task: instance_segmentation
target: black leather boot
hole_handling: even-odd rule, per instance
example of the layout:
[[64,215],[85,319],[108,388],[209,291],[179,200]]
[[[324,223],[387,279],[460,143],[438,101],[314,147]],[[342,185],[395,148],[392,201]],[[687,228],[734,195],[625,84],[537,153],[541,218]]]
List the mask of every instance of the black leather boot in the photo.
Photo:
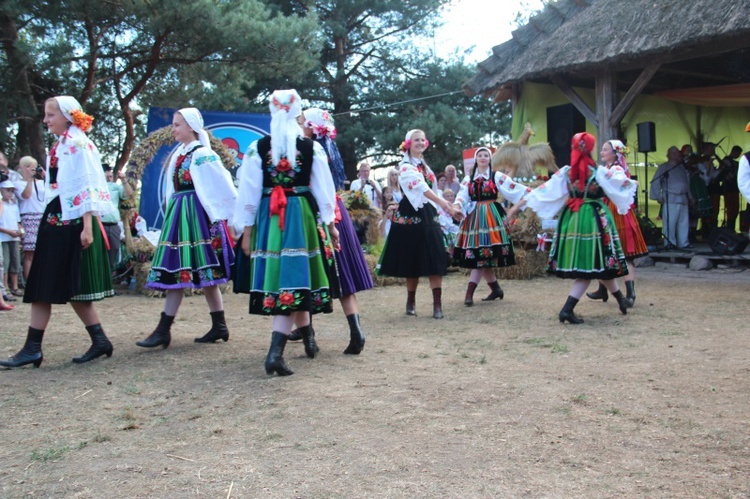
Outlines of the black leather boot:
[[285,376],[292,375],[293,371],[287,366],[283,358],[284,349],[287,342],[287,336],[280,332],[274,331],[272,334],[271,344],[269,350],[265,363],[265,367],[266,373],[270,375],[275,372],[280,376]]
[[4,360],[0,360],[0,366],[9,367],[20,367],[29,364],[33,364],[37,369],[41,364],[43,360],[43,354],[41,348],[44,330],[36,329],[29,326],[25,343],[21,350],[10,358]]
[[634,305],[636,298],[636,296],[634,288],[634,281],[625,281],[626,291],[626,296],[633,304]]
[[433,300],[433,319],[441,319],[445,316],[443,314],[442,307],[441,298],[442,292],[441,288],[432,288]]
[[156,328],[146,339],[136,342],[136,345],[147,348],[151,348],[161,346],[165,349],[168,347],[171,341],[171,331],[170,333],[171,326],[175,318],[174,316],[169,316],[162,312],[161,315],[160,320]]
[[359,318],[358,314],[351,314],[347,316],[350,329],[350,343],[343,353],[351,355],[359,355],[363,349],[365,344],[365,336],[361,329]]
[[466,293],[464,303],[467,307],[473,306],[473,296],[475,291],[477,287],[477,283],[471,282],[469,282]]
[[197,343],[213,343],[219,340],[228,341],[229,337],[229,332],[225,320],[224,311],[209,312],[212,320],[212,327],[204,336],[193,339]]
[[[302,340],[302,337],[299,331],[299,329],[293,329],[290,334],[287,338],[288,341],[298,341]],[[311,314],[310,319],[310,325],[311,327],[313,323],[312,318],[313,317]]]
[[559,321],[563,324],[566,320],[572,324],[580,324],[585,321],[581,318],[577,317],[574,312],[574,309],[579,300],[569,295],[566,302],[559,314]]
[[625,315],[627,314],[627,309],[633,307],[633,302],[627,298],[622,294],[621,289],[611,294],[618,301],[619,308],[622,314]]
[[406,316],[407,315],[416,316],[417,314],[415,308],[415,299],[416,291],[407,291]]
[[491,293],[486,297],[481,300],[483,301],[492,301],[498,298],[502,300],[504,297],[504,293],[499,284],[498,281],[493,282],[487,283],[491,290]]
[[112,344],[105,334],[103,329],[100,324],[85,327],[90,336],[92,343],[90,347],[82,356],[73,358],[72,361],[75,363],[85,363],[104,355],[111,357],[113,352],[113,348]]
[[315,334],[314,330],[311,324],[306,326],[302,326],[297,329],[302,338],[306,355],[310,358],[314,358],[319,349],[315,340]]
[[606,303],[608,300],[608,292],[605,286],[601,283],[599,283],[599,286],[597,290],[598,291],[586,293],[587,297],[593,300],[601,300]]

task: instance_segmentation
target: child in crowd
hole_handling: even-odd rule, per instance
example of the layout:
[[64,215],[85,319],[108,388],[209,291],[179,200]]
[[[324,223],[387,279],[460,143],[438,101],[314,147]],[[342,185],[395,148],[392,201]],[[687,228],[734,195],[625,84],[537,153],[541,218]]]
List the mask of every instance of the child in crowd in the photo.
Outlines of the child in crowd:
[[8,294],[15,296],[22,296],[22,292],[18,288],[18,275],[20,268],[20,251],[19,246],[22,233],[19,208],[14,195],[14,184],[9,180],[0,184],[0,191],[2,194],[2,201],[3,209],[0,218],[0,241],[2,241],[2,247],[4,267],[4,284]]

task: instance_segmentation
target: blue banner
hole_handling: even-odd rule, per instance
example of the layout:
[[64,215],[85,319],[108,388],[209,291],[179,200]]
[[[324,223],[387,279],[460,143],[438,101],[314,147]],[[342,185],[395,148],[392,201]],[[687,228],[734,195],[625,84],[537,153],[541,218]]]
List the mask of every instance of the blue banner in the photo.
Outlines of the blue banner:
[[[233,178],[241,164],[244,153],[251,143],[268,134],[270,130],[270,115],[208,111],[201,110],[205,129],[225,144],[236,157],[236,165],[231,171]],[[144,170],[141,180],[141,195],[139,213],[146,221],[149,229],[160,229],[164,219],[166,183],[169,179],[165,178],[166,160],[179,144],[175,143],[169,146],[162,147]],[[150,133],[171,124],[173,115],[176,110],[169,108],[149,107],[147,132]]]

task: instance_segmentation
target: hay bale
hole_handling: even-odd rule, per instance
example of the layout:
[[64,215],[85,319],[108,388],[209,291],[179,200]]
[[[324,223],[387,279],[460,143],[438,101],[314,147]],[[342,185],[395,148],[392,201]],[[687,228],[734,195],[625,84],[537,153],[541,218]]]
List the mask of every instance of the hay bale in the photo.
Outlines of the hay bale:
[[379,260],[379,255],[365,254],[365,258],[371,273],[375,286],[403,285],[407,281],[403,278],[399,278],[386,276],[381,276],[376,273],[375,269]]
[[548,257],[548,252],[538,251],[534,249],[525,249],[518,247],[514,248],[515,253],[516,265],[502,268],[495,269],[495,273],[498,279],[509,280],[526,280],[545,275]]

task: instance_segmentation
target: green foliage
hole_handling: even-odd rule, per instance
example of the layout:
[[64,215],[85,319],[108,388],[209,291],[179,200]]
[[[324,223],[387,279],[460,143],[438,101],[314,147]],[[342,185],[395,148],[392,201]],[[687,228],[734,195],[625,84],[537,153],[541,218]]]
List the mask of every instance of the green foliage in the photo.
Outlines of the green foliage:
[[[315,16],[284,16],[270,12],[260,0],[241,0],[230,2],[203,0],[180,2],[172,0],[114,0],[106,3],[89,0],[38,1],[18,0],[0,5],[0,20],[7,19],[19,32],[18,40],[3,46],[5,58],[0,58],[0,74],[7,74],[11,50],[21,54],[28,63],[26,69],[33,81],[35,109],[30,112],[38,119],[44,99],[57,94],[69,94],[79,98],[86,110],[97,117],[93,137],[106,157],[118,154],[122,163],[143,123],[132,122],[150,105],[203,106],[205,100],[212,108],[237,110],[243,101],[240,82],[245,85],[252,84],[258,79],[300,75],[315,65],[320,40]],[[14,94],[14,81],[7,78],[0,82],[0,109],[10,109],[3,118],[8,125],[2,132],[13,134],[13,125],[21,116],[6,96]],[[22,149],[23,136],[16,134],[17,146]]]

